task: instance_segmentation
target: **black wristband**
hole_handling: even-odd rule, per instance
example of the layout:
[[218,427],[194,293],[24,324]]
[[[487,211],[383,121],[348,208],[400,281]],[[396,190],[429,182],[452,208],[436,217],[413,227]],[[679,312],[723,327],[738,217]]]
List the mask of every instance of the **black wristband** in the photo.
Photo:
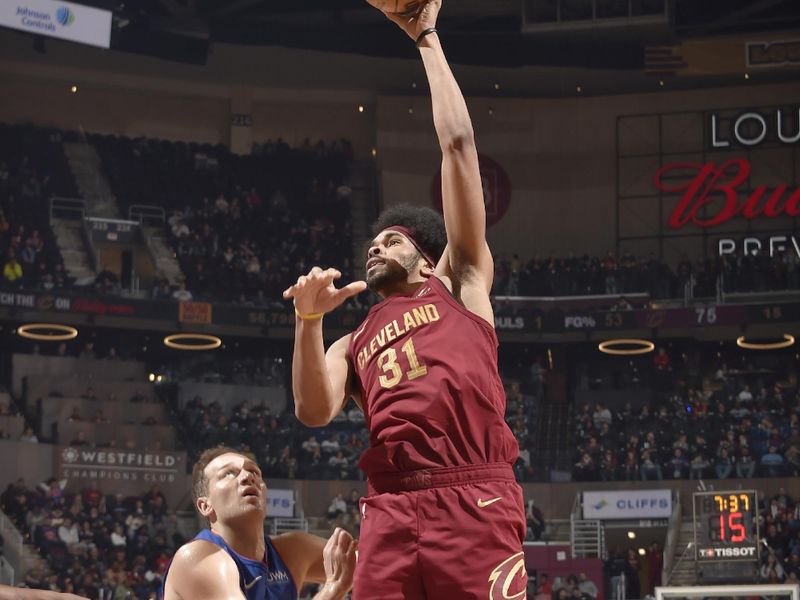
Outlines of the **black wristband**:
[[433,33],[437,33],[437,29],[435,27],[431,27],[422,31],[417,38],[416,42],[416,46],[419,47],[424,38],[428,35]]

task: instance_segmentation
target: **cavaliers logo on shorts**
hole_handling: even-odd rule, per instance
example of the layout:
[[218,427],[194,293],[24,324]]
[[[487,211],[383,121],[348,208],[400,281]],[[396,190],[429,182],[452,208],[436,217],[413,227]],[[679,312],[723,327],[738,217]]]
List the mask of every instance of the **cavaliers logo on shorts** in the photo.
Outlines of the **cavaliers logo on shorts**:
[[489,595],[489,600],[525,600],[526,596],[527,580],[527,575],[524,562],[524,553],[520,552],[511,556],[498,565],[492,572],[488,580],[491,584]]

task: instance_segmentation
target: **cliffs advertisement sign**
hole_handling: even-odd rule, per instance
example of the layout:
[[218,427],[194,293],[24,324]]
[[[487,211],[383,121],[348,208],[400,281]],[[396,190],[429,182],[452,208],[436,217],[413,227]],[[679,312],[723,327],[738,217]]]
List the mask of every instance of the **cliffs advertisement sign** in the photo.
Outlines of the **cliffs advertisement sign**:
[[610,491],[598,492],[583,492],[583,515],[585,519],[657,519],[670,518],[672,511],[671,490],[641,490],[621,492]]

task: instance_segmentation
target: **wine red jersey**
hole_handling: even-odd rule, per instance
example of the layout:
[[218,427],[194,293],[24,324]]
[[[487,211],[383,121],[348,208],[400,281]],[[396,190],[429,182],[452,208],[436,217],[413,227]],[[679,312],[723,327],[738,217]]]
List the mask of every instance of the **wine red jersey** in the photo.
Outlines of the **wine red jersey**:
[[370,436],[370,447],[361,455],[360,466],[367,475],[500,462],[515,463],[519,452],[517,442],[504,419],[506,405],[503,385],[498,373],[497,358],[498,341],[494,330],[488,323],[459,304],[441,281],[433,276],[411,296],[392,296],[373,307],[362,324],[352,335],[348,351],[355,373],[354,385],[360,392]]

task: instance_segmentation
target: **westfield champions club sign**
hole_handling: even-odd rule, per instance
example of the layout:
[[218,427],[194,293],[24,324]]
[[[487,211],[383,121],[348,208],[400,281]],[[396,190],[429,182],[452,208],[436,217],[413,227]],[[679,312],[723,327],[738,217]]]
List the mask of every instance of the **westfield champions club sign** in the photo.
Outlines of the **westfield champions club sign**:
[[[671,162],[660,167],[653,178],[655,186],[660,192],[680,198],[666,221],[673,232],[694,226],[708,232],[738,219],[760,223],[771,220],[800,217],[800,191],[795,182],[782,181],[753,185],[755,169],[749,155],[762,148],[791,154],[800,149],[800,107],[764,110],[747,109],[731,114],[711,113],[706,116],[708,150],[718,155],[724,152],[732,156],[721,161],[699,162]],[[787,234],[765,237],[727,238],[718,240],[719,254],[750,253],[756,250],[772,255],[779,252],[796,252],[800,258],[800,238]],[[769,168],[769,162],[762,161],[759,166]],[[738,157],[733,151],[742,150]]]

